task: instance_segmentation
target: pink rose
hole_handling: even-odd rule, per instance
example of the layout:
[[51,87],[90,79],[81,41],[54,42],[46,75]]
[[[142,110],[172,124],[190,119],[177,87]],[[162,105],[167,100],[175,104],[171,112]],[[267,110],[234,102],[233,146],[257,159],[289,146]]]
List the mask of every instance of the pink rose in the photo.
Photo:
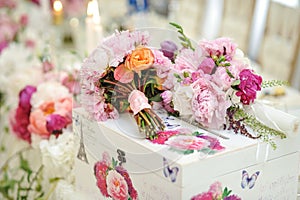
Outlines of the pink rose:
[[122,176],[115,170],[110,170],[107,175],[106,177],[107,191],[108,193],[113,199],[118,200],[128,200],[128,187],[126,181],[123,176]]
[[209,142],[201,138],[196,137],[191,135],[177,135],[172,137],[164,144],[167,144],[172,147],[177,149],[184,150],[200,150],[203,148],[208,146],[209,144]]
[[262,77],[253,73],[253,71],[249,69],[243,69],[239,75],[240,84],[238,86],[238,90],[236,93],[236,95],[240,97],[240,100],[243,104],[248,105],[253,102],[256,98],[256,93],[261,90]]
[[134,90],[129,94],[128,101],[130,103],[130,107],[134,114],[135,115],[142,110],[146,108],[151,108],[151,106],[152,105],[148,104],[148,100],[144,93],[138,90]]
[[218,88],[215,84],[209,81],[204,78],[200,78],[195,82],[193,84],[194,94],[192,98],[192,107],[193,115],[197,122],[201,123],[203,126],[217,129],[225,123],[226,109],[231,105],[230,101],[226,100],[225,96],[226,96],[224,92]]

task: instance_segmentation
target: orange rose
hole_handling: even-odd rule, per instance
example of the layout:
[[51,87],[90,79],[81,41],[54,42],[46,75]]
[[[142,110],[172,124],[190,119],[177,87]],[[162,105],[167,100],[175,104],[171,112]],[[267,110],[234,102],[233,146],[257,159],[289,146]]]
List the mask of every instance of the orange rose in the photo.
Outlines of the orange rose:
[[130,55],[128,55],[125,61],[125,67],[130,70],[132,70],[138,73],[142,70],[144,70],[150,67],[154,62],[154,56],[151,50],[148,48],[142,46],[138,46],[135,50],[134,49]]

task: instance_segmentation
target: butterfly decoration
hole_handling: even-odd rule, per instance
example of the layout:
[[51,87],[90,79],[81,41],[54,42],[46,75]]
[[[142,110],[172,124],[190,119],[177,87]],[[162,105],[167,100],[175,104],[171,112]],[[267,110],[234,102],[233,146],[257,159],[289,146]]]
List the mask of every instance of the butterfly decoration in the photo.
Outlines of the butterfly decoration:
[[166,158],[163,157],[163,172],[165,177],[167,178],[169,177],[172,182],[175,182],[177,177],[178,171],[179,173],[179,168],[177,167],[172,167],[172,168],[170,167],[168,162]]
[[125,152],[119,149],[117,149],[118,157],[118,159],[120,163],[119,162],[120,167],[123,163],[126,163]]
[[261,173],[259,171],[255,172],[250,178],[248,172],[245,170],[242,171],[242,177],[241,186],[244,189],[248,186],[249,189],[252,189],[254,186],[259,174]]

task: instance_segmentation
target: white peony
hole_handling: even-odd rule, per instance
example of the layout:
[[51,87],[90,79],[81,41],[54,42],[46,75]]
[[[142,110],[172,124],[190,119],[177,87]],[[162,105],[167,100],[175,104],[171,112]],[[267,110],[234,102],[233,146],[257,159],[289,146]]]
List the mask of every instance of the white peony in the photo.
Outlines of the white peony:
[[53,135],[47,140],[42,140],[40,143],[40,147],[42,158],[42,163],[44,167],[45,176],[50,178],[57,177],[63,178],[66,180],[72,181],[74,179],[74,175],[72,174],[72,170],[74,165],[74,161],[76,149],[76,144],[75,140],[74,135],[71,131],[64,130],[63,134],[57,138]]
[[191,86],[182,86],[178,84],[174,87],[173,98],[174,109],[178,111],[179,111],[181,116],[187,116],[192,115],[191,100],[193,96],[193,90]]
[[37,87],[37,91],[32,95],[31,100],[31,105],[32,105],[36,108],[38,107],[46,101],[53,101],[59,98],[65,98],[70,97],[72,96],[68,89],[64,86],[57,82],[44,82]]

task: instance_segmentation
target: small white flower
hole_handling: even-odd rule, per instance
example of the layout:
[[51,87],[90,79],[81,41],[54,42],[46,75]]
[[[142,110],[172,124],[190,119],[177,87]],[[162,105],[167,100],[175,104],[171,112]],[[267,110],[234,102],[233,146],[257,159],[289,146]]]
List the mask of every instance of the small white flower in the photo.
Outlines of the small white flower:
[[191,86],[184,86],[176,85],[174,91],[173,95],[173,99],[174,109],[178,111],[179,111],[182,116],[187,116],[192,115],[191,100],[193,96],[193,88],[192,90]]

